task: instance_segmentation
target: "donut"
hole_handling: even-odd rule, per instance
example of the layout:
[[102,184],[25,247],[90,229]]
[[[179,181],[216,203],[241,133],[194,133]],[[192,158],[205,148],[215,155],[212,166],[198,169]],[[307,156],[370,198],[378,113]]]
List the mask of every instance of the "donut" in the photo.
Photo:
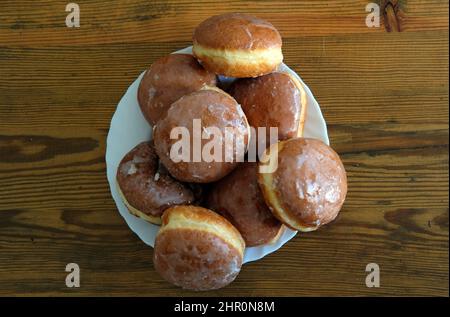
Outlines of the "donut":
[[205,68],[218,74],[230,77],[255,77],[267,74],[277,69],[283,59],[281,47],[282,41],[280,34],[274,26],[268,22],[253,16],[237,13],[227,13],[210,17],[198,25],[193,34],[193,53],[201,62]]
[[145,220],[155,224],[161,224],[161,216],[164,210],[173,205],[193,203],[196,199],[195,189],[172,178],[164,167],[160,164],[153,145],[151,142],[142,142],[135,147],[123,157],[118,167],[116,177],[118,191],[121,197],[130,213]]
[[[167,115],[156,124],[154,133],[155,149],[161,161],[173,177],[183,182],[202,183],[207,183],[219,180],[235,168],[239,160],[243,161],[249,140],[249,126],[246,118],[241,108],[233,98],[223,91],[217,88],[208,87],[201,90],[182,97],[169,108]],[[212,154],[215,156],[207,158],[204,154]]]
[[[229,92],[241,106],[246,116],[251,127],[255,128],[255,137],[260,126],[266,128],[266,133],[264,150],[270,143],[270,128],[274,127],[278,128],[278,139],[272,141],[284,140],[295,137],[302,136],[305,120],[307,105],[307,97],[302,85],[297,78],[287,73],[276,72],[255,78],[237,79],[230,88]],[[257,136],[254,140],[260,140]]]
[[272,214],[265,202],[257,181],[258,169],[257,163],[251,162],[246,162],[240,164],[236,169],[224,178],[214,184],[206,198],[206,206],[210,209],[220,214],[228,220],[238,229],[245,241],[247,247],[251,247],[276,242],[283,231],[283,226]]
[[327,145],[319,140],[306,138],[294,138],[271,145],[264,154],[260,164],[277,164],[270,173],[263,173],[259,169],[258,181],[265,200],[274,215],[288,227],[305,232],[314,230],[334,220],[340,211],[346,197],[347,189],[347,179],[344,166],[336,152]]
[[191,54],[172,54],[155,61],[143,76],[138,89],[138,102],[145,118],[152,126],[165,115],[170,105],[181,97],[185,95],[198,90],[206,85],[215,86],[217,82],[215,74],[204,69]]
[[157,272],[166,280],[175,285],[189,290],[202,291],[217,289],[226,286],[234,280],[240,271],[242,265],[245,246],[245,243],[237,229],[232,226],[227,220],[214,212],[204,208],[195,206],[181,206],[172,207],[166,210],[162,217],[162,225],[156,237],[153,258],[154,266]]

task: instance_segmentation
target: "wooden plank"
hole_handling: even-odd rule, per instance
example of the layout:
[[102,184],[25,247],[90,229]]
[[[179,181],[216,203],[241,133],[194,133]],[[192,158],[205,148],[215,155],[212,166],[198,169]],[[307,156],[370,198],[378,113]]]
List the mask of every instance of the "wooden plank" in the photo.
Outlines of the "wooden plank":
[[[243,11],[268,19],[279,29],[284,38],[337,34],[370,34],[376,32],[384,32],[384,28],[367,28],[365,25],[367,1],[335,0],[322,3],[311,1],[274,1],[261,3],[257,1],[216,2],[212,1],[117,1],[113,2],[100,0],[90,1],[77,1],[81,8],[82,28],[67,31],[65,24],[65,3],[50,1],[41,1],[41,6],[31,1],[2,1],[2,16],[5,16],[0,25],[0,43],[13,46],[74,45],[141,42],[187,41],[191,38],[193,28],[200,22],[213,14],[219,14],[224,12]],[[405,9],[407,16],[404,26],[404,31],[442,30],[448,28],[448,1],[433,0],[431,1],[409,1]]]

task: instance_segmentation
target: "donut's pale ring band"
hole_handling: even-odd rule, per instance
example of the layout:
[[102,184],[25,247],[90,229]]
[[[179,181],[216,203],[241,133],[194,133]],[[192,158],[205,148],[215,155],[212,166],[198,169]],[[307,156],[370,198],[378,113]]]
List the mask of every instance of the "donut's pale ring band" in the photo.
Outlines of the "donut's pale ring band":
[[[160,235],[164,232],[169,230],[184,229],[197,230],[210,233],[224,240],[233,247],[243,256],[243,251],[245,248],[245,243],[240,235],[234,227],[230,223],[229,226],[224,226],[213,221],[203,221],[201,222],[195,219],[188,217],[182,213],[170,213],[170,221],[163,225],[160,230],[158,234]],[[174,208],[183,208],[183,206],[179,206],[177,207],[171,207]],[[230,228],[236,231],[234,233]]]
[[195,42],[194,41],[193,50],[193,54],[203,63],[206,68],[226,76],[237,77],[255,77],[269,73],[275,70],[282,61],[283,57],[281,47],[276,46],[271,48],[264,49],[246,50],[234,49],[236,50],[226,49],[217,49],[203,46]]
[[266,49],[246,50],[240,50],[220,49],[208,48],[201,45],[196,42],[193,47],[194,54],[198,56],[206,56],[214,58],[225,61],[232,64],[257,65],[264,63],[272,65],[272,64],[276,65],[280,64],[283,59],[282,51],[280,47],[275,47]]
[[116,182],[117,189],[119,193],[119,194],[130,213],[149,222],[158,225],[162,224],[161,223],[161,217],[152,216],[144,213],[141,211],[132,206],[126,199],[123,193],[120,188],[119,184]]
[[[312,227],[310,226],[304,226],[290,217],[284,210],[280,201],[276,193],[275,183],[273,177],[275,173],[258,173],[258,180],[260,184],[260,188],[266,201],[271,203],[268,205],[274,216],[276,217],[286,225],[291,228],[295,230],[299,230],[302,232],[308,232],[316,230],[319,226]],[[279,142],[273,144],[264,152],[260,162],[269,162],[269,164],[273,164],[277,159],[269,156],[273,156],[278,155],[282,148],[283,148],[284,142]]]
[[302,137],[303,135],[306,116],[308,104],[307,101],[307,95],[302,84],[296,77],[291,74],[287,73],[284,74],[287,74],[297,87],[301,93],[301,106],[302,104],[301,111],[299,116],[299,120],[297,133],[297,137]]

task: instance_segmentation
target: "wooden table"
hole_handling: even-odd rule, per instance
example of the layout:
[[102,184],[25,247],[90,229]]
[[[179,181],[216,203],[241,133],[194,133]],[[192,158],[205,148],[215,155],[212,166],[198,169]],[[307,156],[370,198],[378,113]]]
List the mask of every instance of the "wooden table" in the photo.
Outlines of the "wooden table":
[[[119,214],[111,197],[105,173],[105,143],[111,117],[119,100],[132,81],[157,58],[190,44],[192,30],[199,22],[213,14],[232,11],[251,13],[271,21],[280,31],[284,39],[285,62],[302,76],[320,104],[328,124],[331,143],[343,159],[349,176],[349,195],[337,221],[316,232],[300,234],[277,252],[259,261],[245,265],[236,281],[224,289],[199,295],[272,296],[331,295],[449,295],[448,144],[448,1],[381,1],[381,27],[368,28],[365,23],[367,1],[218,1],[130,1],[79,0],[81,19],[79,28],[66,28],[66,1],[1,0],[0,5],[0,295],[102,295],[177,296],[198,295],[169,285],[152,268],[152,251],[132,233]],[[65,266],[71,262],[79,264],[81,271],[81,288],[67,288]],[[378,263],[382,285],[378,288],[365,287],[367,263]]]

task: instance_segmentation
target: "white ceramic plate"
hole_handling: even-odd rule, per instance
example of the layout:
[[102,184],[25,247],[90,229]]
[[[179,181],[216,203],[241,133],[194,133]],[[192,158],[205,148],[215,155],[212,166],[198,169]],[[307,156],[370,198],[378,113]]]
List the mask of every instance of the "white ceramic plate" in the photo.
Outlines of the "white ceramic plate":
[[[151,128],[141,113],[137,99],[137,90],[144,71],[130,86],[120,101],[112,118],[107,140],[106,158],[107,174],[112,196],[120,213],[132,231],[136,233],[143,242],[150,246],[154,246],[155,238],[160,226],[151,224],[130,214],[119,195],[115,179],[117,167],[124,155],[140,142],[148,140],[151,134]],[[307,96],[308,107],[304,132],[305,137],[317,138],[328,144],[329,144],[326,125],[319,106],[311,92],[298,75],[283,63],[278,70],[287,72],[297,77],[304,86]],[[249,247],[245,249],[244,263],[257,260],[275,251],[295,236],[297,232],[289,229],[287,229],[276,243],[255,247]],[[192,46],[173,53],[192,53]],[[233,79],[225,78],[228,81]]]

